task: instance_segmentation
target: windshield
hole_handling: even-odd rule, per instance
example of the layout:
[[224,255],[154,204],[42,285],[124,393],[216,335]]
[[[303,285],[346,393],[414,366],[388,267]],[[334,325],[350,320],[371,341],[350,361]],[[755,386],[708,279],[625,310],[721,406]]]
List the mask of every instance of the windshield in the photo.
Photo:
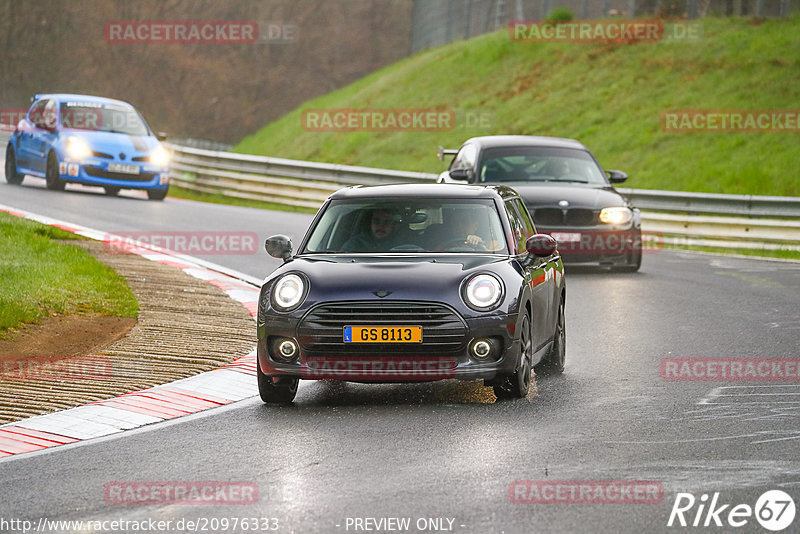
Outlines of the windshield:
[[313,230],[303,253],[404,253],[427,252],[508,254],[500,219],[494,203],[491,199],[456,200],[452,199],[359,199],[344,201],[332,201]]
[[141,117],[136,111],[130,108],[84,102],[66,102],[61,104],[61,123],[64,128],[83,130],[113,132],[138,136],[145,136],[149,134],[148,129]]
[[478,181],[484,183],[513,182],[560,182],[608,185],[602,170],[588,152],[582,150],[547,147],[506,147],[488,149],[482,154],[478,169]]

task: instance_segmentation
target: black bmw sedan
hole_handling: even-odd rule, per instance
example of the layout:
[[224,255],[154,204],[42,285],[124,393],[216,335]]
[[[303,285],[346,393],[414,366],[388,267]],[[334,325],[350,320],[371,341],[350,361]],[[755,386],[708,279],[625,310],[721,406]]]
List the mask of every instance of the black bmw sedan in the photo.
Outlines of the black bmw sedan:
[[287,236],[273,236],[265,242],[268,254],[284,259],[284,264],[267,277],[261,289],[258,312],[258,387],[264,402],[286,404],[294,399],[300,379],[327,379],[366,382],[427,381],[445,379],[484,380],[500,398],[524,397],[528,393],[533,366],[563,372],[565,360],[565,283],[563,266],[554,238],[537,233],[524,203],[513,189],[501,186],[423,185],[355,186],[338,191],[324,203],[295,252]]
[[469,139],[457,150],[440,149],[439,156],[454,155],[448,170],[440,174],[437,181],[441,183],[504,184],[512,187],[520,193],[532,215],[538,229],[553,236],[558,241],[563,260],[568,263],[599,263],[620,271],[636,271],[640,268],[642,247],[640,213],[611,184],[624,182],[628,177],[624,172],[616,170],[604,171],[590,151],[578,141],[562,138],[511,135],[477,137]]

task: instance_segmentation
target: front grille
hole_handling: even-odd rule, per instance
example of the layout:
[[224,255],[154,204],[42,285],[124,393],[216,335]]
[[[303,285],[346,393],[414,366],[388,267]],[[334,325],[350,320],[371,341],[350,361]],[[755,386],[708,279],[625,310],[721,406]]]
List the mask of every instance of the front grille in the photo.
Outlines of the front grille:
[[595,216],[593,210],[578,208],[573,209],[568,209],[565,216],[565,222],[567,226],[590,226],[595,224]]
[[97,151],[93,151],[93,155],[96,157],[107,159],[113,159],[113,156],[109,154]]
[[569,226],[592,226],[597,224],[596,216],[593,210],[582,208],[572,208],[566,209],[545,207],[547,208],[537,208],[532,210],[533,220],[535,225],[560,227]]
[[563,214],[561,209],[557,208],[540,208],[533,210],[532,216],[533,215],[534,224],[546,226],[559,226],[563,224]]
[[85,166],[84,168],[87,174],[94,177],[103,178],[126,181],[132,181],[145,182],[153,180],[157,174],[150,172],[141,173],[137,175],[115,172],[111,172],[105,169],[92,166]]
[[[298,325],[298,336],[300,344],[307,352],[315,355],[338,354],[404,355],[435,356],[443,352],[455,352],[463,348],[467,331],[466,324],[455,311],[446,306],[434,303],[358,301],[318,305],[310,310]],[[396,325],[423,326],[423,343],[343,343],[343,327],[347,325]]]
[[132,158],[131,162],[132,161],[137,162],[145,162],[149,161],[149,156],[139,156]]

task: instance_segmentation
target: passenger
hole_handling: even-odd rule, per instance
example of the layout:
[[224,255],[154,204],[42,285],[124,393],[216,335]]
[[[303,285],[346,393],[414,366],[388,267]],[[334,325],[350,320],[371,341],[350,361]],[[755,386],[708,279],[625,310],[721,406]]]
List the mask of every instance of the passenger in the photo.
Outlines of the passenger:
[[384,209],[374,209],[369,216],[370,223],[369,230],[358,234],[352,237],[345,242],[342,247],[343,251],[348,252],[388,252],[395,244],[398,224],[394,215],[391,211]]
[[443,225],[438,230],[435,238],[437,242],[433,249],[443,251],[466,246],[476,250],[498,250],[502,248],[497,241],[484,239],[481,235],[480,225],[475,213],[469,209],[456,209],[449,213]]

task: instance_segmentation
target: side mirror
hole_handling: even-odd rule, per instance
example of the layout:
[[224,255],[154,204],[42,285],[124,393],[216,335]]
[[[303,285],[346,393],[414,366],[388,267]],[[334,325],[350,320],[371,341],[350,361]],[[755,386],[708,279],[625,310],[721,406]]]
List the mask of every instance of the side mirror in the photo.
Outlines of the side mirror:
[[448,172],[451,179],[462,181],[468,181],[472,178],[473,174],[472,169],[455,169]]
[[270,256],[283,259],[284,261],[288,261],[291,257],[292,253],[292,245],[291,240],[288,236],[282,235],[277,235],[266,238],[265,247],[266,251]]
[[163,132],[158,132],[156,136],[158,141],[166,141],[168,136],[167,133]]
[[557,241],[552,236],[545,234],[536,234],[527,239],[526,244],[526,249],[529,254],[540,257],[548,256],[554,253],[557,248]]
[[620,183],[624,182],[628,179],[628,175],[624,172],[619,170],[609,170],[605,172],[607,172],[609,179],[610,183]]

